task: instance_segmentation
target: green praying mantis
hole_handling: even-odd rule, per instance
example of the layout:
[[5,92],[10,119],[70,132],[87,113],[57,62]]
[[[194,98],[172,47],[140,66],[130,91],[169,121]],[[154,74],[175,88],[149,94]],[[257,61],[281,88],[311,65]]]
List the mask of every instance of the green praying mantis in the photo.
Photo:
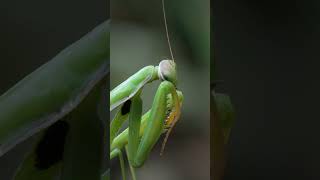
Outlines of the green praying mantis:
[[[110,125],[110,158],[112,159],[119,156],[123,179],[125,179],[123,157],[121,150],[125,148],[128,157],[133,179],[135,179],[135,175],[133,168],[141,167],[145,161],[154,145],[158,140],[161,134],[167,131],[167,134],[162,147],[162,151],[166,141],[173,127],[178,120],[180,114],[183,97],[182,92],[176,90],[177,81],[176,68],[175,62],[172,60],[164,60],[160,62],[159,66],[148,66],[142,69],[122,83],[110,92],[110,112],[119,106],[119,109]],[[142,92],[142,88],[148,83],[155,81],[155,80],[159,79],[162,81],[157,90],[151,109],[142,116],[142,101],[140,96]],[[129,124],[127,129],[117,135],[120,129],[127,118],[129,119]]]
[[[183,100],[183,95],[181,91],[177,90],[177,73],[170,42],[168,31],[164,6],[164,0],[162,0],[163,13],[164,17],[167,38],[172,60],[162,60],[158,66],[147,66],[143,68],[116,87],[110,92],[110,112],[118,108],[118,110],[110,125],[110,159],[117,157],[119,157],[122,176],[126,180],[124,161],[122,150],[126,152],[128,159],[132,177],[134,180],[136,179],[135,170],[143,165],[155,144],[159,139],[162,133],[166,133],[166,136],[162,145],[161,155],[164,149],[165,144],[172,129],[179,118],[181,113],[181,108]],[[156,92],[152,106],[149,111],[142,115],[142,103],[141,94],[144,86],[156,80],[162,80]],[[128,128],[121,132],[119,132],[122,126],[128,118]]]

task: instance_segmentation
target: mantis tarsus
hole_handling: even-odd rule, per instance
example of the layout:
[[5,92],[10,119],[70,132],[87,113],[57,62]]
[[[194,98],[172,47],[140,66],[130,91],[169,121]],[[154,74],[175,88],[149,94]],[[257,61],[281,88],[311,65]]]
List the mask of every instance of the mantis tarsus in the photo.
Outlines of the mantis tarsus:
[[[173,60],[162,60],[158,66],[148,66],[143,68],[118,86],[110,92],[110,112],[119,106],[119,109],[111,123],[110,128],[110,158],[119,157],[123,180],[126,178],[124,168],[125,170],[123,159],[122,150],[125,149],[129,162],[132,178],[136,180],[134,169],[142,166],[146,160],[153,147],[158,140],[161,134],[168,131],[163,143],[161,153],[162,153],[169,134],[180,116],[181,107],[183,99],[182,92],[177,90],[177,81],[176,64],[175,64],[169,38],[164,5],[164,0],[162,0],[163,13],[164,17],[167,38],[172,59]],[[144,86],[149,83],[150,83],[156,80],[160,80],[162,81],[157,90],[152,106],[148,112],[142,115],[142,101],[140,95]],[[119,131],[126,119],[129,119],[128,128],[119,134]]]

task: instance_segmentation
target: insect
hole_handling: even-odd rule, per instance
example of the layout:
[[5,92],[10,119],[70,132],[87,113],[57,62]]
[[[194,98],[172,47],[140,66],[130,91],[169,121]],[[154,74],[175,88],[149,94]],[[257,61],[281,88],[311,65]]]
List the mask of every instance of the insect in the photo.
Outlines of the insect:
[[106,142],[103,141],[103,136],[105,132],[108,111],[104,108],[107,103],[107,81],[109,74],[109,24],[110,22],[106,21],[79,40],[61,52],[47,63],[39,68],[19,82],[0,97],[0,156],[4,156],[8,153],[20,143],[32,137],[36,139],[27,145],[30,146],[30,151],[25,152],[24,158],[20,164],[14,176],[14,180],[66,180],[70,179],[85,180],[91,179],[96,180],[101,179],[103,169],[102,165],[104,161],[103,150]]
[[[159,139],[160,135],[166,132],[167,133],[163,143],[161,153],[162,153],[168,137],[173,127],[180,117],[181,107],[183,99],[183,95],[182,92],[177,90],[177,73],[169,38],[163,0],[162,1],[163,12],[165,23],[166,33],[172,60],[162,60],[158,66],[146,66],[130,77],[115,88],[110,93],[110,112],[118,108],[118,110],[110,124],[110,158],[119,157],[122,175],[123,179],[125,179],[125,170],[122,150],[125,150],[128,159],[131,172],[133,179],[136,179],[134,169],[142,166],[146,160],[153,147]],[[162,80],[156,92],[152,106],[148,112],[142,115],[142,100],[140,96],[145,85],[156,80]],[[121,132],[119,132],[122,126],[128,118],[128,128]]]

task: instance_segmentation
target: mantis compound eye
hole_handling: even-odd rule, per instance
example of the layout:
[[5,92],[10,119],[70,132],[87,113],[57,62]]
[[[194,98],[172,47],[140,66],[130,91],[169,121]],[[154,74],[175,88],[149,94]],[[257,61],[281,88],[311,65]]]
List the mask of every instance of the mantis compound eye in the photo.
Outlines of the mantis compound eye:
[[175,86],[177,85],[177,81],[176,66],[175,62],[171,60],[162,60],[159,65],[158,75],[161,80],[163,81],[167,81],[172,82]]

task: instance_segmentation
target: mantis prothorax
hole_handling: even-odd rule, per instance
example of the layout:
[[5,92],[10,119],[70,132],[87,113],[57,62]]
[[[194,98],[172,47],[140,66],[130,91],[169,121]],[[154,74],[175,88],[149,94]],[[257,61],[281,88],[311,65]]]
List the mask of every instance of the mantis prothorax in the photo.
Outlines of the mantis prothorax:
[[[162,0],[163,13],[165,24],[167,38],[172,60],[162,60],[158,66],[148,66],[143,68],[118,86],[110,92],[110,112],[119,106],[119,109],[110,125],[110,160],[118,156],[119,156],[123,179],[125,179],[125,175],[123,157],[121,149],[126,149],[126,150],[133,179],[136,179],[134,169],[142,166],[146,160],[152,149],[158,140],[161,134],[167,132],[166,136],[162,145],[161,154],[163,152],[166,142],[171,131],[175,124],[179,119],[183,97],[182,93],[177,90],[177,80],[176,65],[174,60],[169,37],[164,6],[164,0]],[[142,101],[140,96],[142,89],[145,85],[156,80],[160,80],[162,81],[157,90],[151,109],[142,116]],[[127,129],[117,135],[119,131],[126,119],[129,119],[129,124]]]

